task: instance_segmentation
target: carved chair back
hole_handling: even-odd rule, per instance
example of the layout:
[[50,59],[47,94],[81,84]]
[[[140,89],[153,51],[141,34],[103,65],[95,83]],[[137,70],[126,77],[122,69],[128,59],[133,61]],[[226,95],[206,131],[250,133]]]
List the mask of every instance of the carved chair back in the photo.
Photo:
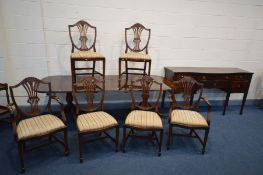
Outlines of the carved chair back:
[[[132,101],[132,110],[137,109],[149,111],[154,111],[158,112],[159,102],[160,97],[162,92],[162,83],[157,82],[151,77],[147,75],[144,75],[144,76],[136,80],[131,81],[131,85],[129,87],[131,95]],[[156,89],[160,89],[156,92],[152,91],[153,87],[154,86],[160,87],[158,88],[153,88]]]
[[[96,27],[91,25],[85,21],[83,20],[81,20],[76,23],[72,25],[68,25],[69,30],[69,34],[72,46],[71,52],[73,53],[75,48],[76,49],[82,51],[87,51],[92,50],[95,52],[96,52],[96,48],[95,47],[97,32]],[[78,37],[79,42],[75,41],[74,42],[73,31],[76,28],[79,34],[79,39]],[[88,36],[88,31],[90,31],[89,34]]]
[[[76,113],[77,115],[83,112],[91,112],[95,111],[99,109],[104,110],[104,104],[105,84],[104,80],[99,80],[94,77],[85,77],[85,78],[74,84],[73,83],[72,93],[74,101],[76,105]],[[84,97],[84,104],[86,101],[85,107],[82,107],[81,103],[80,105],[81,99],[81,97]],[[96,98],[97,96],[98,102],[99,103],[96,103],[94,102]]]
[[[125,38],[126,46],[125,53],[129,52],[128,51],[128,50],[134,52],[141,52],[145,50],[146,54],[148,54],[148,46],[150,38],[151,30],[146,28],[141,24],[139,23],[137,23],[128,28],[125,28]],[[142,40],[142,33],[145,32],[147,33],[146,42],[141,48]],[[133,33],[133,39],[131,44],[129,41],[129,34],[131,30]]]
[[[46,113],[46,112],[51,113],[51,96],[52,98],[51,89],[51,84],[46,82],[44,82],[34,77],[28,77],[26,78],[16,85],[8,87],[10,88],[11,98],[16,109],[17,114],[15,119],[17,122],[23,119],[29,117],[33,117]],[[44,97],[44,93],[39,92],[39,86],[46,87],[47,90],[48,88],[48,92],[44,92],[48,95]],[[23,105],[22,99],[18,97],[26,97],[26,103],[30,104],[28,109],[24,103]]]
[[[186,76],[183,77],[183,78],[178,81],[175,81],[174,83],[174,87],[173,91],[175,91],[171,93],[171,96],[173,103],[171,106],[173,106],[173,108],[198,110],[199,108],[199,103],[202,96],[203,90],[203,85],[202,83],[198,83],[194,78]],[[183,97],[179,99],[180,93],[182,96]],[[173,95],[176,94],[176,97]],[[177,100],[176,98],[177,96]]]

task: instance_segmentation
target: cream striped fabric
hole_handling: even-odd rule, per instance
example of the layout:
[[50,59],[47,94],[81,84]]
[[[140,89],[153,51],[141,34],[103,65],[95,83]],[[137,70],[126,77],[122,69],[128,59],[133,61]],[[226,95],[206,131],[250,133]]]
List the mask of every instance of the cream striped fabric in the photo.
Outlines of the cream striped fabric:
[[66,127],[64,123],[57,117],[53,115],[47,114],[48,115],[43,115],[25,119],[19,122],[17,126],[17,132],[18,140],[21,140],[36,137],[48,134],[55,131]]
[[82,59],[87,58],[103,58],[105,57],[101,54],[97,52],[87,51],[77,51],[72,53],[71,54],[71,58],[84,58]]
[[118,124],[115,118],[108,114],[108,113],[101,111],[97,112],[95,112],[79,115],[77,118],[77,126],[80,133],[84,132],[93,131],[97,131],[109,128],[115,126],[119,125]]
[[202,115],[197,112],[188,110],[173,110],[171,116],[171,124],[177,124],[189,127],[208,127],[207,121],[206,121]]
[[146,111],[139,110],[135,110],[131,112],[130,112],[127,117],[125,121],[125,125],[138,128],[147,129],[162,129],[163,127],[162,121],[160,117],[156,112]]
[[120,58],[136,59],[151,60],[150,56],[148,54],[137,52],[127,52],[129,53],[125,53],[120,56]]

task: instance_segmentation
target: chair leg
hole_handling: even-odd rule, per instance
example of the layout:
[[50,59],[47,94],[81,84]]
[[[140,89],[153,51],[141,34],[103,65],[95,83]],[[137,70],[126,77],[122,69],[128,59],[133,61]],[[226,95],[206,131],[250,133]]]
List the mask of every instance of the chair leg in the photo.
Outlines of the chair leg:
[[94,77],[95,72],[96,62],[94,59],[93,62],[92,73],[92,77]]
[[24,160],[23,156],[24,152],[24,146],[22,145],[25,145],[21,142],[18,142],[18,148],[20,163],[20,173],[25,173]]
[[116,146],[116,150],[114,151],[118,152],[119,138],[119,126],[117,126],[116,129],[116,141],[115,142]]
[[69,152],[68,144],[68,140],[67,127],[64,131],[64,145],[65,143],[64,148],[64,152],[65,156],[68,156]]
[[105,62],[105,58],[103,61],[103,80],[105,80],[105,71],[106,67]]
[[72,83],[75,83],[76,81],[75,67],[75,62],[72,58],[71,61],[71,69],[72,79]]
[[151,66],[151,59],[149,62],[148,75],[149,76],[150,76]]
[[122,61],[119,57],[119,81],[121,78],[121,63]]
[[123,130],[123,153],[125,153],[126,137],[126,127],[124,125]]
[[147,61],[144,61],[144,66],[143,75],[146,75],[146,71]]
[[79,153],[80,159],[80,163],[83,163],[83,144],[82,137],[79,133],[78,139],[79,137]]
[[204,141],[203,145],[202,154],[206,153],[205,152],[206,145],[208,137],[209,131],[209,129],[206,129],[205,132]]
[[[126,78],[126,82],[128,82],[128,62],[129,61],[125,60],[125,68]],[[127,84],[126,85],[127,87]]]
[[161,130],[160,133],[159,148],[158,156],[161,156],[161,150],[163,137],[163,130]]
[[169,125],[168,139],[167,144],[167,150],[171,149],[170,148],[170,146],[172,138],[172,125]]

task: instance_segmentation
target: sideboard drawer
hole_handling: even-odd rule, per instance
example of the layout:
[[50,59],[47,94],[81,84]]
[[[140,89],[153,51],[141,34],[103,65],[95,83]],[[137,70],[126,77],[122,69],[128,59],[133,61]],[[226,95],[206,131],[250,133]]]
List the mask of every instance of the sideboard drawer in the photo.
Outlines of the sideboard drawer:
[[195,78],[195,75],[194,74],[186,73],[177,73],[176,75],[175,73],[174,80],[174,81],[178,81],[184,77],[186,76],[190,76],[194,78]]
[[204,84],[204,87],[209,88],[215,88],[225,90],[229,88],[230,86],[230,82],[228,81],[223,81],[217,80],[219,81],[215,80],[213,81],[199,81],[199,82]]
[[249,74],[236,74],[233,76],[233,80],[235,81],[239,81],[242,80],[240,81],[244,80],[242,81],[246,80],[249,81],[251,79],[251,75]]
[[249,81],[233,81],[231,85],[231,92],[236,92],[234,93],[243,92],[247,90],[248,90],[250,83]]

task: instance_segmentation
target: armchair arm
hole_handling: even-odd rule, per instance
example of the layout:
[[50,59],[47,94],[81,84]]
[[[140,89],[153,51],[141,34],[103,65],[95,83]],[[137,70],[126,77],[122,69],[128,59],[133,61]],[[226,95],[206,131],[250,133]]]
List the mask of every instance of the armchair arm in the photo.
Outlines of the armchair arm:
[[206,97],[200,97],[202,98],[200,99],[206,103],[208,107],[207,114],[207,121],[208,125],[210,125],[211,117],[211,111],[212,107],[210,103]]
[[66,123],[66,119],[64,110],[64,106],[62,102],[60,101],[59,97],[55,96],[51,96],[51,99],[55,100],[60,106],[60,108],[61,118],[64,123]]

